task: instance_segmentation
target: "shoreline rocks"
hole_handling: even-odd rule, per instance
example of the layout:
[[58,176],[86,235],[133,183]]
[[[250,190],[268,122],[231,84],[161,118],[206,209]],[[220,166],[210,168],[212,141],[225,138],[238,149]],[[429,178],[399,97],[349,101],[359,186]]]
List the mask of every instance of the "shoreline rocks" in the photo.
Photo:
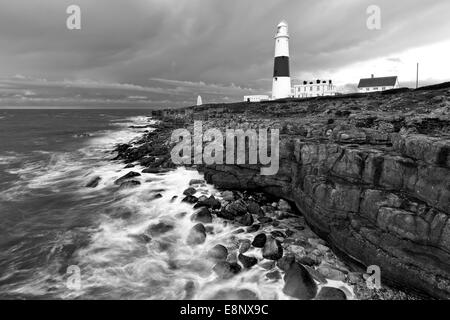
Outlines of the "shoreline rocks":
[[197,245],[202,244],[205,242],[206,238],[206,230],[203,224],[199,223],[192,227],[190,231],[186,241],[188,245]]
[[191,218],[193,222],[200,222],[206,224],[211,223],[213,219],[212,216],[212,215],[208,208],[205,207],[201,207],[199,211],[193,214]]
[[282,258],[283,254],[283,249],[280,242],[271,236],[270,236],[266,238],[266,241],[262,250],[262,254],[265,259],[272,260],[278,260]]
[[316,296],[317,290],[317,286],[308,271],[301,265],[297,263],[293,263],[290,268],[286,272],[284,277],[285,285],[283,291],[286,295],[302,300],[308,300],[312,299]]
[[[340,266],[334,252],[346,257],[349,264],[353,264],[353,258],[365,265],[379,264],[386,280],[391,284],[420,291],[438,298],[450,298],[450,229],[449,171],[450,122],[447,114],[450,91],[430,90],[401,92],[390,95],[373,95],[354,98],[327,98],[310,101],[293,101],[256,104],[242,108],[242,104],[224,105],[230,117],[208,116],[218,106],[206,106],[194,110],[193,118],[205,118],[204,127],[237,128],[242,124],[241,118],[245,111],[246,127],[280,128],[280,170],[275,176],[262,176],[258,174],[260,167],[248,165],[212,165],[195,167],[204,173],[205,180],[217,187],[233,189],[222,192],[221,208],[217,215],[236,224],[236,219],[249,214],[257,218],[261,229],[282,227],[285,219],[293,223],[297,210],[305,216],[301,225],[281,231],[287,239],[269,229],[271,248],[275,243],[285,249],[295,251],[297,261],[307,266],[316,279],[323,279],[324,275],[347,281],[350,273]],[[167,143],[170,130],[175,124],[161,124],[155,133],[147,134],[137,146],[127,145],[118,146],[118,158],[130,163],[138,162],[149,168],[174,169],[167,155],[171,147]],[[249,191],[264,192],[269,199],[260,202],[246,196]],[[325,241],[311,243],[306,233],[310,232],[308,226]],[[184,199],[194,204],[199,200],[192,194]],[[438,93],[442,99],[433,99]]]
[[227,248],[222,245],[215,245],[208,253],[208,257],[209,257],[217,261],[224,261],[226,260],[228,256],[228,252]]
[[93,178],[86,184],[86,186],[84,187],[89,188],[96,188],[101,180],[101,177],[97,176]]
[[252,241],[252,246],[258,248],[262,248],[264,247],[267,240],[267,238],[266,234],[262,233],[259,234],[254,237],[253,243]]
[[248,269],[252,267],[258,263],[258,261],[255,257],[247,256],[241,253],[241,254],[238,255],[238,260],[241,262],[245,269]]
[[142,174],[135,172],[132,171],[128,173],[115,181],[114,184],[118,185],[122,185],[129,180],[130,180],[136,177],[141,176],[141,175]]

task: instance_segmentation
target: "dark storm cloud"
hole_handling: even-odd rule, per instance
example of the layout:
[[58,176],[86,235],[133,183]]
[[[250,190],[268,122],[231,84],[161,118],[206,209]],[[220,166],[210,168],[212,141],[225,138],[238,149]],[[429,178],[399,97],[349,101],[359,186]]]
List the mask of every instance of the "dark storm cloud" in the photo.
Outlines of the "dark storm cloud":
[[[319,72],[332,73],[354,63],[390,55],[412,48],[428,45],[448,39],[450,2],[446,0],[430,1],[413,0],[403,1],[377,0],[373,1],[283,0],[247,0],[231,1],[209,0],[42,0],[0,0],[0,71],[0,105],[39,104],[71,104],[80,103],[88,105],[115,103],[122,106],[165,105],[183,105],[195,103],[196,95],[201,94],[206,102],[240,100],[244,94],[269,93],[272,72],[273,38],[276,24],[284,18],[289,22],[291,37],[291,67],[294,77],[300,78],[304,75]],[[73,3],[82,8],[82,30],[70,31],[65,28],[66,8]],[[373,4],[380,5],[382,16],[382,30],[372,32],[366,28],[366,8]],[[11,78],[16,74],[24,77]]]

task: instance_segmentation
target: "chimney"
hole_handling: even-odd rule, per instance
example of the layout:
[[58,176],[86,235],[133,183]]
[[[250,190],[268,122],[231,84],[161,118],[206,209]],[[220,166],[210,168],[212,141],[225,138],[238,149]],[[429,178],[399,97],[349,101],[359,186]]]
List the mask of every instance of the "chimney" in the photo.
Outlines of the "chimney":
[[374,74],[373,75],[372,73],[371,78],[374,78]]

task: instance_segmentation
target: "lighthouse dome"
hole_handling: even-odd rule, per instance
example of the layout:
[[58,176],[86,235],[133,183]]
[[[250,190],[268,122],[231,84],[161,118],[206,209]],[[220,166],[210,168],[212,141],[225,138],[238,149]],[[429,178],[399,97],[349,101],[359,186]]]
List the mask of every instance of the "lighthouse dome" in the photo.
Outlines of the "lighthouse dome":
[[286,27],[287,29],[288,25],[287,22],[284,20],[282,20],[278,25],[278,27]]
[[289,37],[288,30],[288,25],[286,21],[284,20],[280,22],[277,27],[277,32],[276,37]]

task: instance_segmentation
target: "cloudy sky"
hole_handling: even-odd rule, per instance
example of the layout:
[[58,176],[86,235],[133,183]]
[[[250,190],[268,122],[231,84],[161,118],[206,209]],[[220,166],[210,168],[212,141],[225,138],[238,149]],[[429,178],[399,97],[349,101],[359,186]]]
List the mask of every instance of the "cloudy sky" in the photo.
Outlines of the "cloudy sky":
[[[412,86],[415,80],[416,62],[420,62],[422,85],[450,80],[450,0],[404,0],[400,1],[376,0],[160,0],[0,0],[0,107],[10,106],[155,107],[195,105],[197,95],[202,95],[204,102],[228,102],[242,100],[244,94],[269,94],[271,89],[275,27],[282,18],[288,22],[291,36],[291,74],[295,82],[317,79],[333,79],[341,90],[351,90],[360,79],[373,73],[379,76],[398,75],[402,86]],[[81,7],[81,30],[68,30],[66,26],[67,7],[73,3]],[[381,9],[381,30],[369,30],[366,25],[368,17],[366,11],[369,5],[378,5]]]

